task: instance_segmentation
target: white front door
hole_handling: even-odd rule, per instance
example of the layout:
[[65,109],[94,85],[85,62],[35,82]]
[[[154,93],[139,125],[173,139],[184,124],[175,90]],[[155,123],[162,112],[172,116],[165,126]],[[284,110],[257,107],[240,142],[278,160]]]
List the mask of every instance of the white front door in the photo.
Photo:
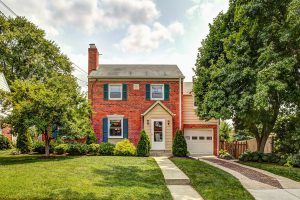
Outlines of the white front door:
[[151,122],[151,133],[152,139],[151,137],[152,145],[152,150],[165,150],[165,120],[163,119],[152,119]]

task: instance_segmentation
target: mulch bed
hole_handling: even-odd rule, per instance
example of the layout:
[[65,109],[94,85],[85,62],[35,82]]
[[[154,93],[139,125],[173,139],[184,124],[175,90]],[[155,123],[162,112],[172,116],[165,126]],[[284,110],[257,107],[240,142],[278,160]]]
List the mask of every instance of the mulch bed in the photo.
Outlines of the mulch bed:
[[235,171],[238,172],[243,175],[250,179],[275,187],[281,189],[283,189],[282,185],[280,184],[278,180],[270,176],[264,174],[255,170],[250,169],[245,167],[240,166],[236,164],[228,162],[218,159],[208,158],[203,159],[214,163],[215,163],[219,165]]

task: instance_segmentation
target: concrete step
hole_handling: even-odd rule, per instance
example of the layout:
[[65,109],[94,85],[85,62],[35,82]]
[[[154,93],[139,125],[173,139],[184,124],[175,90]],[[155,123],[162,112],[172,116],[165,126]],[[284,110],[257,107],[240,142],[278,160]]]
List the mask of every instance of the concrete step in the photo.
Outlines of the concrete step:
[[169,185],[167,186],[170,191],[172,196],[174,200],[203,200],[203,198],[199,195],[197,191],[189,185]]
[[166,157],[154,157],[156,161],[161,169],[165,179],[166,184],[169,185],[189,185],[190,183],[190,181],[188,177],[173,163]]
[[151,150],[150,152],[150,156],[154,157],[165,156],[163,157],[168,157],[172,156],[172,152],[169,150]]

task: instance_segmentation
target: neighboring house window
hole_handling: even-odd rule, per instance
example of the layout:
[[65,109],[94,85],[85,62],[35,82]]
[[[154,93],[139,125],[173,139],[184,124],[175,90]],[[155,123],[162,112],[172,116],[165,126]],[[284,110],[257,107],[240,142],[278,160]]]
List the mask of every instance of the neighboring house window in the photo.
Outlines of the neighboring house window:
[[197,99],[195,95],[193,93],[193,104],[194,108],[197,108]]
[[108,133],[109,138],[123,138],[123,118],[109,118],[108,121],[108,129],[109,129],[108,131],[109,135]]
[[112,100],[122,100],[122,85],[120,84],[110,84],[109,87],[109,99]]
[[162,84],[152,84],[151,87],[151,99],[154,100],[164,100],[164,85]]

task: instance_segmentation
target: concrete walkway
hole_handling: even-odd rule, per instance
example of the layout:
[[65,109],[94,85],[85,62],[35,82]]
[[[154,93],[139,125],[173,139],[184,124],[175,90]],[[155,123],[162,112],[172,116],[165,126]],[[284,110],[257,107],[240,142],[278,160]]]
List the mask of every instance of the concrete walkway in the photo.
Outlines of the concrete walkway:
[[164,176],[166,184],[171,193],[172,196],[174,200],[203,200],[203,198],[198,194],[196,190],[189,185],[190,181],[188,177],[172,162],[166,157],[154,157],[154,158],[159,166]]
[[230,164],[230,166],[234,165],[238,168],[242,167],[246,169],[254,170],[258,173],[265,174],[263,175],[268,176],[273,179],[274,179],[280,183],[282,190],[269,184],[266,184],[253,179],[251,179],[231,167],[231,168],[225,167],[228,165],[221,164],[217,162],[213,162],[211,156],[208,160],[204,157],[195,157],[193,158],[198,159],[213,166],[221,169],[231,174],[236,177],[247,190],[258,200],[300,200],[300,183],[284,177],[276,175],[267,171],[240,164],[233,161],[227,161],[222,159],[214,158],[214,159],[226,162]]

